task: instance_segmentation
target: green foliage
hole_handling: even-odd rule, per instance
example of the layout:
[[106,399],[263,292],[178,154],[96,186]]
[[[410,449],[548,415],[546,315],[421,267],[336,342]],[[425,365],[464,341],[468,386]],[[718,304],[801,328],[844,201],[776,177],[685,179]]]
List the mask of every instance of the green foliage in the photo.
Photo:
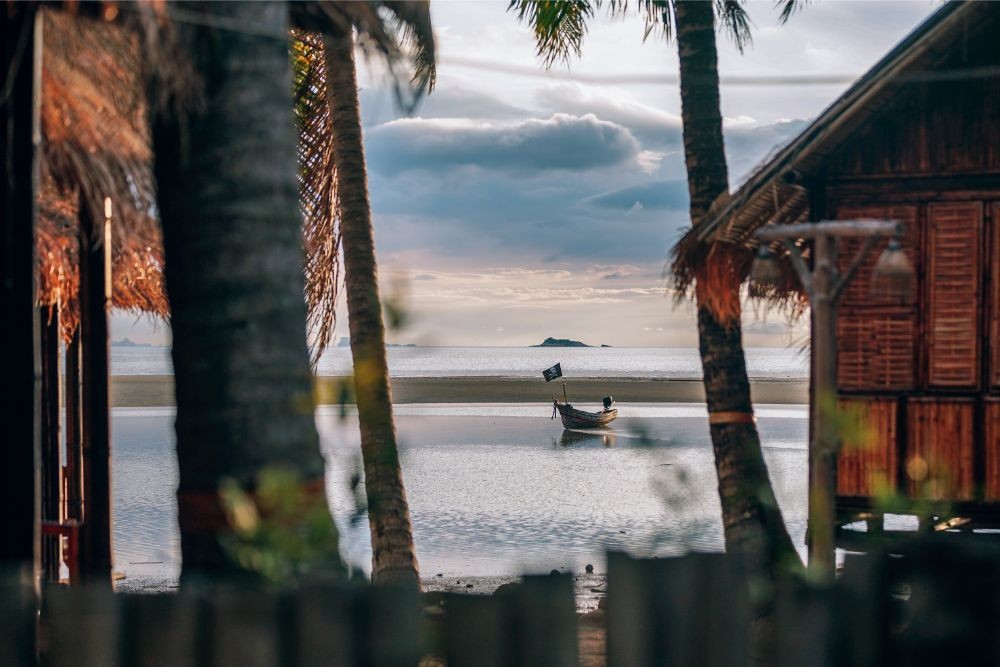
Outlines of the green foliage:
[[299,473],[286,468],[271,465],[258,474],[255,492],[251,495],[232,479],[224,480],[220,486],[220,495],[231,531],[220,537],[225,552],[243,570],[258,575],[267,582],[278,585],[291,583],[305,574],[342,577],[348,574],[339,554],[338,534],[327,507],[325,493],[313,491],[303,484]]
[[[572,55],[579,57],[582,52],[582,42],[587,30],[587,23],[598,9],[605,5],[610,16],[615,17],[627,15],[633,8],[644,21],[643,41],[655,34],[670,41],[675,33],[675,0],[606,0],[606,6],[603,0],[511,0],[508,10],[516,13],[518,20],[529,25],[535,34],[538,55],[547,69],[559,61],[568,62]],[[719,29],[726,34],[741,53],[752,44],[752,26],[745,8],[745,0],[712,0]],[[779,9],[779,22],[783,24],[808,0],[776,0],[775,7]]]

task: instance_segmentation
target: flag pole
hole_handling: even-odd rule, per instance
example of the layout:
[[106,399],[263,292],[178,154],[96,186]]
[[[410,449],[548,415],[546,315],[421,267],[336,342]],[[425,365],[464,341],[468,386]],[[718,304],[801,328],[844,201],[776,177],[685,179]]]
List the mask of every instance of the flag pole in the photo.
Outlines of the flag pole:
[[562,384],[564,396],[564,403],[568,405],[568,400],[566,392],[566,384],[564,380]]

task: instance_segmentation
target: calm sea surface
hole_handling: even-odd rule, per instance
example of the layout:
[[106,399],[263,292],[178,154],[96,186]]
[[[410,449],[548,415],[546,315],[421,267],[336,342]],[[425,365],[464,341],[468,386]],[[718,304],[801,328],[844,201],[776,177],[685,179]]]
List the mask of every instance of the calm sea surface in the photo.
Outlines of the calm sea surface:
[[[620,417],[606,433],[564,430],[558,420],[550,420],[550,407],[526,404],[402,405],[396,408],[403,471],[422,575],[453,577],[514,574],[563,568],[579,571],[589,562],[602,571],[605,549],[627,549],[636,554],[668,554],[691,550],[722,550],[723,540],[713,458],[703,404],[620,406]],[[126,408],[113,411],[113,461],[116,567],[134,581],[169,582],[177,577],[180,561],[174,494],[177,482],[172,408]],[[770,474],[793,539],[801,546],[806,510],[807,406],[761,406],[757,412]],[[328,495],[341,531],[343,553],[351,562],[367,571],[370,561],[369,531],[364,515],[354,521],[355,504],[348,480],[360,464],[358,426],[353,414],[341,419],[336,410],[320,409],[317,420],[328,465]]]
[[[391,375],[401,377],[469,376],[498,376],[503,377],[536,376],[544,369],[560,361],[565,375],[572,377],[643,377],[701,378],[699,352],[692,348],[513,348],[491,347],[415,347],[417,348],[388,348],[388,359]],[[808,376],[808,355],[794,348],[751,348],[746,351],[749,375],[756,378],[803,378]],[[167,375],[172,373],[169,347],[112,347],[112,373],[116,375]],[[320,361],[318,373],[322,375],[349,375],[352,368],[349,348],[333,348],[326,352]]]

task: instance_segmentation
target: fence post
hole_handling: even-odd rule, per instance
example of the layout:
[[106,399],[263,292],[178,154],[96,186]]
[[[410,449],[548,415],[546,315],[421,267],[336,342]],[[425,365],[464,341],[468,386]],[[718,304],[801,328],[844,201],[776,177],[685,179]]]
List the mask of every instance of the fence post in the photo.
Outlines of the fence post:
[[47,626],[49,639],[47,667],[113,667],[119,664],[120,653],[119,636],[119,599],[108,587],[84,586],[79,588],[65,589],[55,585],[49,585],[43,595],[43,627]]
[[654,608],[649,573],[649,562],[635,559],[622,552],[608,552],[607,557],[608,577],[607,612],[607,658],[609,667],[640,667],[653,664]]
[[504,667],[511,663],[506,640],[507,626],[504,607],[504,600],[497,596],[486,596],[455,593],[445,595],[445,653],[448,667]]
[[366,651],[364,664],[374,667],[414,667],[420,659],[420,630],[421,626],[420,607],[420,593],[415,586],[376,585],[368,587],[366,593]]
[[36,615],[37,601],[32,580],[32,568],[28,565],[20,569],[0,571],[0,665],[12,667],[27,667],[36,665]]
[[577,628],[572,575],[568,574],[537,576],[525,576],[519,586],[512,590],[507,602],[508,616],[513,622],[511,635],[514,652],[512,664],[527,667],[577,667],[578,661]]
[[360,659],[358,628],[357,616],[361,610],[361,592],[358,587],[347,584],[326,584],[318,586],[309,586],[298,593],[296,600],[297,610],[295,616],[297,624],[294,630],[295,653],[299,667],[318,667],[330,665],[356,665]]
[[120,631],[122,639],[121,652],[121,663],[130,667],[184,667],[198,664],[198,654],[203,641],[202,633],[205,629],[208,603],[201,595],[187,590],[183,590],[175,595],[162,594],[152,595],[120,595],[122,614]]
[[211,667],[269,667],[281,664],[281,645],[278,634],[278,606],[276,597],[259,589],[231,584],[212,589],[210,659]]

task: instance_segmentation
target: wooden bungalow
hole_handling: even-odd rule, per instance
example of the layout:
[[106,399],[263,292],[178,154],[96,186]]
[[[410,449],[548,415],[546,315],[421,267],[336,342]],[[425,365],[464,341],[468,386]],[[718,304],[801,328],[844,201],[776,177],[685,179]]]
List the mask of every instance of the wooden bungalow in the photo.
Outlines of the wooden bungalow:
[[[36,485],[39,508],[33,519],[39,564],[45,577],[56,581],[65,562],[73,579],[110,579],[112,566],[108,319],[109,308],[166,318],[168,311],[163,278],[163,244],[155,214],[155,193],[145,97],[134,35],[111,22],[78,16],[60,10],[6,5],[4,40],[14,48],[4,54],[24,76],[32,83],[14,91],[3,111],[10,138],[22,142],[25,126],[16,120],[27,117],[39,131],[31,153],[5,162],[5,180],[34,172],[34,187],[4,191],[5,234],[34,218],[34,259],[31,292],[37,327],[32,347],[38,351],[19,358],[34,363],[35,409],[11,416],[3,469],[18,483],[5,483],[15,515],[30,511],[30,485]],[[31,415],[39,452],[32,457],[26,432],[17,426]],[[28,378],[14,373],[5,377],[17,394],[24,395]],[[7,208],[27,191],[32,193],[33,210]],[[26,455],[35,460],[33,474],[17,464]],[[12,553],[22,531],[14,528],[9,536]],[[12,245],[4,250],[22,258],[31,254]],[[12,316],[3,326],[13,329],[19,324]],[[11,517],[10,524],[24,525],[24,518]],[[5,549],[2,560],[16,560]]]
[[[916,270],[908,299],[871,289],[872,271],[882,240],[842,295],[836,320],[837,386],[842,414],[856,417],[862,429],[845,429],[836,469],[836,504],[840,526],[865,517],[877,525],[883,511],[917,514],[927,526],[976,528],[1000,525],[1000,52],[996,36],[1000,27],[1000,4],[950,2],[939,9],[733,193],[717,201],[708,220],[686,234],[679,246],[674,272],[681,284],[696,275],[705,281],[745,278],[757,242],[752,235],[764,225],[840,219],[874,218],[898,220],[904,226],[903,245]],[[765,294],[774,302],[804,304],[801,287],[784,257],[784,285]],[[840,267],[845,269],[861,243],[852,239],[839,247]],[[841,544],[855,533],[839,530]],[[723,313],[726,303],[712,304]]]

